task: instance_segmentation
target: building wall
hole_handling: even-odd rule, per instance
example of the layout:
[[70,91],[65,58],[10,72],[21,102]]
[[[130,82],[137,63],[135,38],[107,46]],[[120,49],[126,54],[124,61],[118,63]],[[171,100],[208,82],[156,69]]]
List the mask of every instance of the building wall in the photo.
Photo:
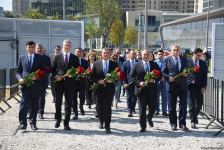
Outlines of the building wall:
[[207,12],[208,10],[208,2],[210,1],[210,5],[209,10],[213,10],[218,9],[224,7],[224,2],[223,0],[195,0],[195,4],[194,11],[196,13],[200,13]]
[[[194,0],[149,0],[148,4],[149,6],[148,8],[152,10],[165,11],[174,11],[182,13],[190,13],[194,12]],[[142,10],[145,8],[145,0],[122,0],[122,6],[123,10],[127,11],[131,11]]]
[[0,7],[0,17],[4,17],[3,8],[4,7]]
[[13,13],[20,16],[24,16],[27,9],[28,9],[30,2],[30,0],[13,0],[12,3],[13,9]]

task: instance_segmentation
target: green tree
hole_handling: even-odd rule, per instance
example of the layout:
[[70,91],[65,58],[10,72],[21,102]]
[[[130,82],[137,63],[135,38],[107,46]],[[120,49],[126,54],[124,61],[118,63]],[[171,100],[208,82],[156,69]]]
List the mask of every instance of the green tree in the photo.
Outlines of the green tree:
[[119,19],[115,19],[113,23],[110,31],[109,36],[110,41],[114,44],[116,44],[116,46],[121,46],[122,42],[123,44],[124,34],[124,26],[123,22]]
[[106,44],[107,38],[109,34],[110,29],[112,25],[112,24],[116,18],[120,18],[121,16],[121,9],[117,1],[113,0],[84,0],[84,10],[86,15],[97,15],[99,18],[99,31],[100,35],[103,35],[103,46],[107,45]]
[[128,26],[126,30],[125,31],[125,37],[124,38],[125,44],[129,45],[127,46],[132,46],[136,44],[137,40],[137,32],[134,26]]
[[14,15],[9,11],[4,11],[4,17],[9,18],[14,18]]
[[99,33],[98,35],[99,30],[97,26],[94,22],[89,22],[91,23],[86,23],[85,26],[85,41],[87,42],[88,39],[90,39],[90,48],[92,48],[92,39],[98,37],[99,37]]
[[35,19],[46,19],[47,17],[39,11],[36,9],[28,8],[25,14],[24,18]]

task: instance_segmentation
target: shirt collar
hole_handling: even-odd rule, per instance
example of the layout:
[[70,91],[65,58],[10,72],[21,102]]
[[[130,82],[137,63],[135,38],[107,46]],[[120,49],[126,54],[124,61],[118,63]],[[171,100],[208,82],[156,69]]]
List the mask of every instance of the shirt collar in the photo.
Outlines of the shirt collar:
[[143,60],[142,59],[143,63],[143,64],[148,63],[149,65],[149,61],[147,62],[146,62]]
[[[176,57],[172,56],[175,61],[176,59]],[[181,58],[178,56],[177,59],[178,60]]]
[[107,62],[108,64],[109,60],[102,60],[104,64],[104,62]]

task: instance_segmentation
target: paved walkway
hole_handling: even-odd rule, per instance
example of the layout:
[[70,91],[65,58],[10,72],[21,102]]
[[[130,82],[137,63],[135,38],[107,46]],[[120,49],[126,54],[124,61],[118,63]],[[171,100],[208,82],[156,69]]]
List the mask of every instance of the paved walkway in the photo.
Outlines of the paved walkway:
[[[63,130],[63,125],[57,129],[54,128],[54,114],[55,110],[51,94],[47,94],[47,98],[45,120],[38,120],[37,125],[40,130],[32,131],[29,126],[26,131],[17,130],[18,124],[18,108],[19,104],[14,100],[10,100],[9,102],[12,107],[5,112],[0,114],[0,149],[3,150],[68,150],[85,149],[98,150],[105,149],[109,150],[114,149],[123,149],[156,150],[160,149],[173,150],[181,150],[212,149],[224,149],[224,133],[222,133],[217,137],[211,136],[219,129],[215,126],[212,126],[208,129],[204,129],[208,121],[204,119],[200,118],[199,121],[198,129],[191,130],[188,132],[179,131],[171,132],[168,119],[161,116],[157,116],[153,119],[154,123],[154,127],[152,128],[147,127],[147,132],[143,133],[139,132],[138,114],[134,114],[134,117],[130,118],[127,117],[125,97],[121,98],[122,102],[119,105],[118,111],[114,108],[113,108],[111,128],[112,134],[107,135],[104,130],[98,129],[98,121],[94,116],[94,109],[89,109],[85,106],[86,114],[85,116],[79,115],[79,119],[75,121],[71,121],[70,126],[73,130],[69,131]],[[187,119],[187,126],[190,127],[190,121]],[[7,108],[2,102],[0,106]]]

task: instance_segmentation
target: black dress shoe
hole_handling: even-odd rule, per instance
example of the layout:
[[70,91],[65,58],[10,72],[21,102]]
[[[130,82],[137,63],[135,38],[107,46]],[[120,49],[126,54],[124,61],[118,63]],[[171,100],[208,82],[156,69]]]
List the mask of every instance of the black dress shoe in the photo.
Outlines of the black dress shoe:
[[35,124],[30,124],[31,129],[34,130],[38,130],[38,129]]
[[129,112],[128,117],[133,117],[132,113],[130,113]]
[[154,127],[154,125],[152,121],[153,120],[148,120],[148,123],[150,127]]
[[171,125],[171,129],[172,131],[176,131],[177,129],[176,125]]
[[89,105],[88,108],[91,109],[91,105]]
[[191,128],[196,129],[196,124],[192,122],[191,124]]
[[75,116],[71,119],[76,120],[78,119],[78,116],[74,115]]
[[107,134],[111,134],[110,128],[107,128],[106,131]]
[[59,128],[60,126],[60,121],[56,121],[55,126],[55,128]]
[[181,125],[180,128],[182,131],[189,131],[189,130],[185,125]]
[[39,117],[39,119],[45,119],[43,116],[43,114],[40,114]]
[[140,132],[145,132],[147,130],[143,128],[142,129],[141,127]]
[[71,129],[67,124],[65,127],[64,125],[64,130],[71,130]]
[[26,130],[27,126],[26,124],[20,124],[19,129],[24,130]]
[[103,123],[100,123],[99,125],[99,129],[103,129],[104,127],[103,128]]

